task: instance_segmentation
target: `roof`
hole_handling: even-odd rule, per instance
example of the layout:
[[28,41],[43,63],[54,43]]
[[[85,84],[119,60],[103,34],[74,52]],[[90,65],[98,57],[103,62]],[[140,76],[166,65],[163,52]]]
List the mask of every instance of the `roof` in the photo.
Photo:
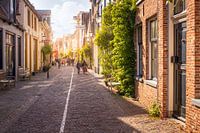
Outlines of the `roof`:
[[37,11],[36,11],[35,7],[31,4],[29,0],[24,0],[24,1],[26,4],[32,11],[39,19],[41,17]]

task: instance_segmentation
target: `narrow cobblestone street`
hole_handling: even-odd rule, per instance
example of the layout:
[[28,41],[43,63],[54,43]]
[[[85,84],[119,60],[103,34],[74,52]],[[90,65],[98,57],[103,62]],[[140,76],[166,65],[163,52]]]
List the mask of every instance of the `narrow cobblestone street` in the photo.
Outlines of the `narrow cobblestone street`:
[[[60,133],[62,125],[64,128],[63,132],[68,133],[122,133],[145,132],[157,133],[158,132],[165,132],[170,133],[181,132],[178,124],[173,120],[169,119],[167,120],[163,120],[150,118],[144,109],[139,103],[129,99],[120,97],[120,96],[110,93],[108,89],[104,87],[100,81],[91,74],[82,74],[78,75],[76,71],[73,73],[73,67],[61,67],[61,69],[53,68],[50,73],[50,79],[47,80],[45,73],[39,73],[29,81],[25,82],[17,82],[17,88],[0,92],[0,133]],[[70,82],[72,77],[72,73],[73,77],[70,96],[68,95],[70,87]],[[61,124],[64,116],[64,111],[66,111],[66,118],[64,118],[64,125]],[[66,102],[67,96],[69,98],[68,105]]]

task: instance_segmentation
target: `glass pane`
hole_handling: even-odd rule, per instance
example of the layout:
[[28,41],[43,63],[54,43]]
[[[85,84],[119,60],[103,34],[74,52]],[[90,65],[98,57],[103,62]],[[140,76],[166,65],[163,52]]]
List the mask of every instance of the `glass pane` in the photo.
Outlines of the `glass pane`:
[[142,42],[142,26],[139,26],[138,31],[138,43],[141,44]]
[[186,9],[186,5],[185,0],[174,0],[174,6],[175,6],[174,10],[174,14],[177,14],[182,12]]
[[151,49],[152,47],[151,52],[151,57],[152,55],[151,59],[152,57],[151,62],[152,69],[151,67],[152,76],[152,79],[156,79],[157,77],[157,68],[158,70],[157,65],[158,67],[157,62],[157,53],[158,55],[157,51],[158,52],[157,48],[157,44],[155,41],[153,44],[152,42]]
[[150,24],[150,32],[151,36],[150,34],[151,38],[150,40],[152,41],[156,41],[157,39],[157,20],[153,20],[155,21],[151,21]]
[[186,99],[186,77],[185,72],[182,72],[181,77],[181,116],[185,117],[185,113]]

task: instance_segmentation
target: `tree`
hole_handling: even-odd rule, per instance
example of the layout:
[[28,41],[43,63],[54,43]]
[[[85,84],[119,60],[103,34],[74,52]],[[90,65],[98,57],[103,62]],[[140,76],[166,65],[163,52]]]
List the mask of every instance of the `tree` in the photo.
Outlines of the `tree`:
[[69,49],[68,54],[67,52],[67,57],[72,58],[73,58],[73,54],[72,49]]
[[86,43],[81,50],[82,55],[81,53],[83,60],[87,60],[85,61],[89,62],[91,68],[92,66],[92,49],[91,45],[90,45],[87,43]]

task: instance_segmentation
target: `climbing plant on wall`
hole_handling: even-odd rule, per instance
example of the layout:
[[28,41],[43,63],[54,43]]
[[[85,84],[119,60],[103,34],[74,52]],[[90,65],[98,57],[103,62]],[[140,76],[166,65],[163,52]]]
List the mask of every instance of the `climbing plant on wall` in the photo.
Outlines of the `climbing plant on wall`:
[[136,0],[119,0],[113,7],[111,12],[114,30],[113,29],[114,37],[114,38],[112,42],[114,48],[112,52],[113,52],[112,60],[115,69],[113,74],[114,74],[117,80],[121,82],[120,89],[120,94],[128,96],[132,96],[134,92],[134,84],[135,78],[134,76],[136,72],[136,55],[135,51],[133,38],[134,28],[134,23],[135,9],[136,11],[135,4]]
[[111,60],[112,55],[113,45],[111,41],[112,41],[114,36],[113,35],[113,23],[111,13],[113,5],[111,4],[108,5],[108,6],[104,8],[103,12],[102,21],[102,26],[101,28],[96,35],[95,39],[95,43],[99,48],[99,53],[100,63],[102,67],[104,76],[107,77],[111,74],[113,70],[113,66],[112,59]]

